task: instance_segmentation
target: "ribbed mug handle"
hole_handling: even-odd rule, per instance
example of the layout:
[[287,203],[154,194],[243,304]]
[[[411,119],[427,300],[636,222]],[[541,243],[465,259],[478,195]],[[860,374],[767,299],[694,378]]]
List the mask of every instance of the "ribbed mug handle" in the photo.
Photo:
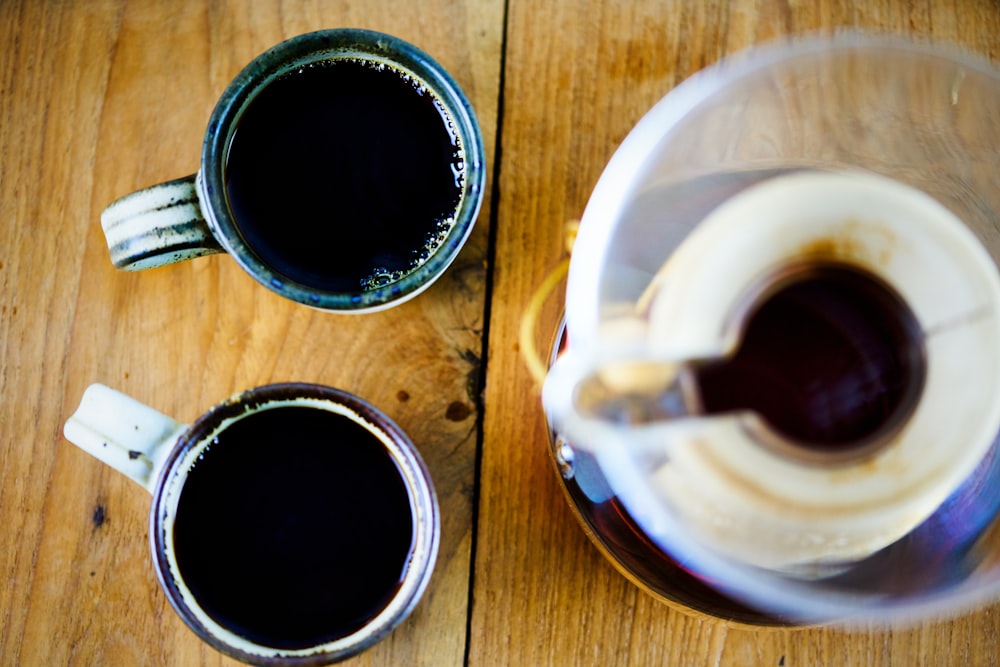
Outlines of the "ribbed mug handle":
[[224,251],[212,233],[204,216],[197,192],[198,175],[196,174],[140,190],[116,200],[103,211],[101,220],[113,265],[122,270],[133,271],[157,267]]

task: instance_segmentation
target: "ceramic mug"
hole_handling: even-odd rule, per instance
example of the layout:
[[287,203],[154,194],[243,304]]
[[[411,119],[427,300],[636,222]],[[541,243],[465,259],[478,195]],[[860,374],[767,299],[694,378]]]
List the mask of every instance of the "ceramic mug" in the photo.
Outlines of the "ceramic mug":
[[153,560],[159,581],[176,613],[204,640],[225,654],[251,664],[278,665],[326,664],[352,656],[379,641],[408,616],[418,602],[430,579],[439,543],[440,522],[436,496],[427,469],[411,441],[386,415],[356,396],[316,384],[275,384],[249,390],[217,405],[187,426],[106,386],[94,384],[85,391],[79,407],[64,426],[65,438],[134,480],[153,494],[149,528]]
[[372,311],[398,304],[425,290],[453,261],[470,234],[482,202],[485,180],[484,147],[474,111],[458,84],[436,61],[413,45],[386,34],[356,29],[332,29],[305,34],[283,42],[254,59],[226,88],[208,122],[198,173],[130,194],[109,205],[101,217],[113,264],[123,270],[142,270],[218,252],[228,252],[251,277],[278,294],[313,307],[340,312]]

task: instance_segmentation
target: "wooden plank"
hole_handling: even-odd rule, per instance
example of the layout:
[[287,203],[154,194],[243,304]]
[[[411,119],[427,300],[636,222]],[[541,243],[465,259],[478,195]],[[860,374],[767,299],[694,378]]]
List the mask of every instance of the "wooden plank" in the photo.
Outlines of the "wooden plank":
[[[949,621],[896,630],[872,632],[822,629],[760,630],[730,626],[707,616],[688,614],[660,604],[625,580],[590,544],[567,506],[546,452],[546,434],[537,388],[518,353],[518,330],[525,307],[537,287],[562,258],[565,222],[581,215],[590,192],[616,147],[645,111],[681,80],[725,55],[778,36],[845,27],[875,29],[956,42],[996,60],[1000,57],[1000,7],[990,2],[827,1],[823,2],[639,0],[615,3],[586,0],[543,3],[510,0],[508,16],[496,248],[489,339],[489,353],[470,665],[834,665],[997,664],[1000,609],[996,606]],[[560,318],[559,298],[552,298],[542,312],[537,343],[547,346]]]
[[391,638],[356,660],[356,664],[458,665],[464,660],[479,406],[480,361],[484,320],[489,199],[472,238],[448,273],[426,293],[397,309],[361,317],[326,314],[287,302],[259,286],[224,255],[138,274],[117,273],[110,265],[98,220],[102,208],[119,195],[196,170],[208,115],[226,84],[248,60],[282,39],[320,28],[347,26],[382,30],[412,42],[440,61],[462,85],[477,111],[489,153],[495,145],[503,8],[498,0],[338,3],[299,1],[173,3],[150,0],[59,3],[11,0],[0,7],[0,329],[0,665],[216,665],[233,663],[200,642],[173,613],[155,582],[145,530],[150,499],[144,490],[91,459],[61,438],[61,426],[89,382],[105,382],[185,422],[237,390],[273,381],[296,380],[326,383],[359,394],[385,410],[415,440],[435,479],[442,511],[442,542],[436,571],[424,601]]
[[[635,664],[996,664],[998,607],[946,622],[887,632],[815,630],[750,631],[666,608],[627,583],[588,543],[565,502],[546,454],[539,398],[517,350],[517,327],[530,294],[562,257],[564,222],[579,215],[610,154],[642,114],[678,81],[729,52],[784,34],[858,25],[953,40],[998,59],[999,11],[987,0],[939,2],[800,3],[671,1],[510,3],[507,27],[499,0],[341,3],[280,1],[182,6],[150,0],[53,3],[9,0],[0,8],[0,255],[0,632],[0,664],[232,664],[197,640],[174,615],[154,582],[145,532],[148,496],[62,440],[61,425],[90,381],[112,384],[184,421],[235,390],[274,380],[315,380],[360,393],[387,411],[414,438],[427,460],[441,497],[444,532],[438,568],[423,604],[389,640],[356,660],[356,664],[460,664],[466,645],[482,331],[489,325],[490,340],[469,664],[594,665]],[[103,206],[122,193],[195,170],[205,121],[222,87],[250,58],[286,36],[337,25],[377,28],[410,40],[440,60],[458,79],[476,106],[490,153],[495,142],[502,48],[506,64],[501,175],[489,323],[485,316],[490,201],[468,246],[442,281],[410,305],[362,318],[326,315],[286,303],[249,280],[227,257],[213,257],[133,276],[111,270],[97,220]],[[555,299],[544,310],[538,340],[546,345],[560,313]]]

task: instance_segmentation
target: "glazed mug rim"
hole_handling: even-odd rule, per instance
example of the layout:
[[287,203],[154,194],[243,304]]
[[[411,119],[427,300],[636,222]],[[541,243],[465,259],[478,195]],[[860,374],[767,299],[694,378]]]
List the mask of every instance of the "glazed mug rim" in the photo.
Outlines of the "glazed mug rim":
[[[475,112],[462,89],[446,69],[415,45],[385,33],[357,28],[336,28],[305,33],[281,42],[254,58],[231,82],[220,97],[211,115],[204,138],[196,187],[208,225],[221,245],[247,273],[270,290],[293,300],[319,309],[348,312],[376,311],[401,303],[424,291],[451,265],[471,233],[483,201],[486,178],[485,151],[481,132]],[[425,84],[440,101],[451,119],[463,154],[465,177],[453,224],[441,244],[424,263],[400,279],[383,287],[345,291],[326,290],[303,284],[277,272],[258,256],[245,241],[226,195],[225,161],[240,116],[254,98],[277,78],[308,63],[352,57],[383,62]]]
[[[175,612],[203,640],[221,652],[249,664],[268,665],[324,665],[358,654],[383,639],[407,617],[420,600],[429,582],[436,559],[440,535],[440,516],[435,491],[427,468],[412,441],[389,417],[367,401],[345,391],[322,385],[305,383],[276,383],[261,386],[239,393],[204,412],[182,434],[166,456],[154,489],[149,518],[150,547],[157,578]],[[175,512],[192,460],[205,450],[215,436],[244,417],[264,410],[294,406],[324,409],[356,421],[384,445],[395,462],[408,495],[413,527],[413,542],[400,587],[381,611],[359,629],[342,637],[302,649],[281,649],[256,643],[210,618],[197,602],[197,598],[185,584],[174,559],[172,533]]]

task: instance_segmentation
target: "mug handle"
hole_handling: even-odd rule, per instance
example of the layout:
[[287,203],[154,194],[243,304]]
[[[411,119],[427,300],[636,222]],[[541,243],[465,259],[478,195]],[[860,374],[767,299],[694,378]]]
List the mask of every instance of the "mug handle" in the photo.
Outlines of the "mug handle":
[[66,439],[101,461],[127,476],[152,493],[165,457],[188,426],[172,419],[122,393],[101,384],[93,384],[85,390],[78,409],[65,423],[64,432]]
[[132,271],[158,267],[197,257],[223,252],[223,248],[212,233],[203,214],[197,191],[198,174],[195,174],[140,190],[116,200],[102,212],[101,221],[113,264],[118,269]]

